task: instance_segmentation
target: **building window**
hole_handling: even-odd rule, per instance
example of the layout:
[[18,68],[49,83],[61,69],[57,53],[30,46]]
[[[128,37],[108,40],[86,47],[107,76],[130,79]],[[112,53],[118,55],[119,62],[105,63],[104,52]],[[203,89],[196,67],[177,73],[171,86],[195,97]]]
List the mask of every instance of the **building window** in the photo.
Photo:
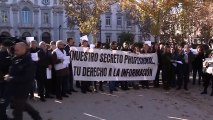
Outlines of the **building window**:
[[42,0],[42,4],[47,5],[51,4],[50,3],[50,0]]
[[110,35],[106,35],[106,43],[110,43],[111,41],[111,36]]
[[127,27],[131,27],[132,23],[131,25],[131,20],[127,20]]
[[119,34],[117,37],[117,42],[120,43],[121,41],[121,36]]
[[106,18],[106,26],[111,26],[111,18],[112,17],[108,16]]
[[138,42],[141,42],[142,40],[142,36],[140,35],[138,35]]
[[29,8],[26,7],[22,9],[21,14],[22,23],[25,24],[29,24],[30,22],[30,12]]
[[119,16],[117,18],[117,26],[121,26],[122,24],[122,18],[123,17]]
[[44,24],[48,24],[49,22],[49,14],[48,13],[44,13],[43,20],[44,18]]
[[2,10],[1,13],[1,22],[6,23],[8,20],[7,12]]

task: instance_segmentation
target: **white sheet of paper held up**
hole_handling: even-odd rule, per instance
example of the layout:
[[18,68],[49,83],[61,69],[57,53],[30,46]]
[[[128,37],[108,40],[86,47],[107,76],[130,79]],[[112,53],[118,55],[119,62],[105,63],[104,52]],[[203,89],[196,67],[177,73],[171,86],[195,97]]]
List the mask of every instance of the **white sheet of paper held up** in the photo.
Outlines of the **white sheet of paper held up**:
[[52,72],[48,67],[46,70],[47,79],[52,79]]
[[39,60],[38,53],[31,53],[31,57],[33,61],[38,61]]
[[70,56],[68,56],[64,57],[64,59],[63,64],[67,64],[65,65],[70,64]]
[[182,61],[174,61],[179,64],[183,64]]
[[211,58],[205,58],[205,61],[209,63],[213,63],[213,59]]

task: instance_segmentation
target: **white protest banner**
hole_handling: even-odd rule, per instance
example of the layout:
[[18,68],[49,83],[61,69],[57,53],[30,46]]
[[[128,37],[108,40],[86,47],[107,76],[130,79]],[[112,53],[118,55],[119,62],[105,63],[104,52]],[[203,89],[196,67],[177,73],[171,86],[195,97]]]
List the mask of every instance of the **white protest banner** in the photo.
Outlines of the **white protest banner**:
[[127,81],[148,80],[154,80],[156,75],[157,69],[158,64],[157,55],[156,53],[144,54],[136,54],[123,51],[112,50],[98,49],[93,49],[77,47],[71,47],[71,58],[73,70],[74,80],[85,81]]

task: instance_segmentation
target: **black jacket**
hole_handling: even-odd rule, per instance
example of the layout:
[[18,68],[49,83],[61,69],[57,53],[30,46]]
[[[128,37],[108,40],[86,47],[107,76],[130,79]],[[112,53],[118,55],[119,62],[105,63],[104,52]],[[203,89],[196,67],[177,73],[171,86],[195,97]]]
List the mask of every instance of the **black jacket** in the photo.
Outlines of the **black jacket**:
[[8,53],[7,51],[0,51],[0,82],[3,81],[4,77],[4,75],[8,74],[9,67],[11,63],[11,57]]
[[35,74],[35,64],[32,62],[30,54],[25,55],[20,57],[15,57],[12,59],[12,63],[9,70],[9,75],[12,77],[10,81],[9,82],[9,88],[11,91],[13,97],[27,97],[29,93],[32,88],[33,83]]
[[202,69],[203,65],[204,53],[200,53],[196,55],[195,56],[193,63],[192,61],[193,69],[194,69],[198,68],[196,69]]

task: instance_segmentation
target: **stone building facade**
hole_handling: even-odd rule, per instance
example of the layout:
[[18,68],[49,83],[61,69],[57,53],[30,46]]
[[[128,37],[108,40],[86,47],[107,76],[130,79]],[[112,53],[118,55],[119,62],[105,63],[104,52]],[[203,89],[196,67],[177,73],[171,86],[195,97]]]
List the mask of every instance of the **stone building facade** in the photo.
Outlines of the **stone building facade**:
[[[0,34],[8,36],[26,37],[30,36],[34,36],[38,41],[42,41],[48,42],[52,40],[56,40],[60,39],[64,40],[68,37],[72,37],[78,42],[80,37],[80,33],[77,25],[71,29],[68,25],[69,20],[67,19],[66,14],[64,10],[63,5],[60,4],[59,0],[0,0]],[[101,35],[99,32],[97,36],[100,41],[100,34],[101,36],[101,41],[104,43],[112,41],[119,41],[121,32],[129,32],[135,35],[135,41],[139,41],[141,37],[140,32],[137,25],[132,23],[134,22],[128,18],[127,15],[120,10],[119,4],[112,5],[110,10],[101,15]],[[89,39],[92,39],[91,35]]]

